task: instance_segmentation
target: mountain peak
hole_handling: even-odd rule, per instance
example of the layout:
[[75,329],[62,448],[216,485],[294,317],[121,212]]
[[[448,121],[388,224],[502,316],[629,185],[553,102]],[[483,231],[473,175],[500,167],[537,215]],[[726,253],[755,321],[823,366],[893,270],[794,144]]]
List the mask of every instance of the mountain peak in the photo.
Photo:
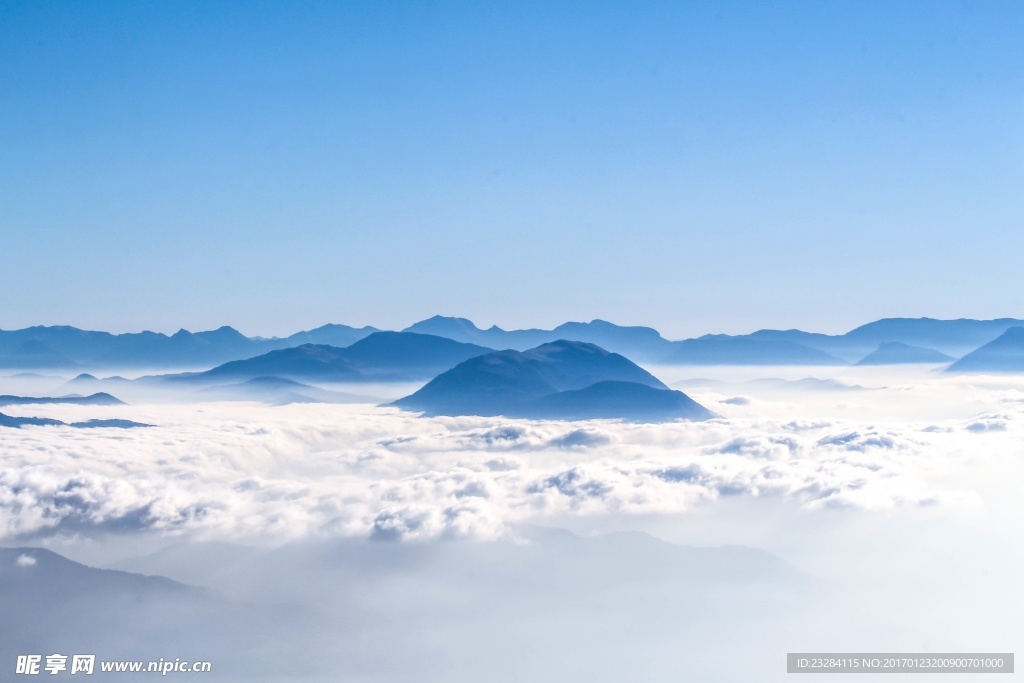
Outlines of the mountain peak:
[[711,414],[681,393],[671,391],[655,377],[626,358],[591,343],[559,339],[526,351],[506,350],[494,352],[465,361],[437,377],[415,393],[397,401],[393,405],[430,414],[451,415],[493,415],[558,419],[618,418],[663,420],[677,418],[704,419]]
[[467,330],[475,332],[482,331],[470,320],[466,318],[436,315],[416,323],[401,331],[418,331],[413,328],[451,328]]

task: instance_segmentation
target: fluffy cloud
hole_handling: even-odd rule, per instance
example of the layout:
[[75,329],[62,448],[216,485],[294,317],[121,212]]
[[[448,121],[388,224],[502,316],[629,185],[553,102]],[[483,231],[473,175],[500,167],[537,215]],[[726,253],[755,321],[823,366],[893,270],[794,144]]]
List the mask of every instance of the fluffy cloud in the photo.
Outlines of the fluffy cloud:
[[[824,416],[816,395],[797,405],[789,392],[784,405],[757,399],[767,417],[749,417],[750,402],[735,403],[738,414],[702,423],[635,424],[612,421],[564,422],[468,417],[422,418],[393,409],[364,405],[296,405],[272,407],[241,403],[116,406],[118,416],[157,425],[147,430],[79,430],[39,427],[0,430],[0,533],[6,540],[41,534],[144,530],[206,538],[299,537],[326,533],[381,538],[498,537],[513,523],[536,522],[562,515],[682,514],[725,497],[774,497],[791,501],[809,511],[833,507],[866,509],[956,504],[972,497],[947,475],[965,466],[979,432],[994,446],[1000,438],[1004,452],[1020,453],[1012,428],[1024,404],[1010,401],[1004,388],[985,394],[975,385],[969,401],[990,410],[936,420],[924,403],[921,416],[860,419],[841,406]],[[102,416],[100,407],[54,406],[48,415],[67,421]],[[884,415],[886,394],[898,406],[927,393],[902,386],[888,393],[873,392]]]
[[966,430],[976,433],[989,432],[1001,432],[1007,430],[1012,419],[1012,416],[1007,414],[987,414],[978,416],[976,419],[970,421],[965,427]]

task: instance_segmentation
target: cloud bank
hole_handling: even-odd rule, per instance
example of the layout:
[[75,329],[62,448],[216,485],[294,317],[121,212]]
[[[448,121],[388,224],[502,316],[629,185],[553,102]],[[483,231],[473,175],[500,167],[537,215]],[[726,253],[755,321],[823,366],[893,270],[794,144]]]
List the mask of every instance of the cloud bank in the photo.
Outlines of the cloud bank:
[[[59,426],[0,430],[0,536],[7,540],[45,534],[144,531],[208,539],[293,538],[322,534],[403,539],[449,537],[498,538],[514,523],[536,523],[562,516],[684,514],[727,498],[779,498],[809,511],[834,508],[882,510],[908,506],[978,505],[978,494],[948,475],[974,465],[978,448],[1017,455],[1024,407],[1019,394],[1001,388],[972,387],[967,408],[986,405],[990,409],[934,421],[925,401],[918,417],[885,416],[885,400],[906,402],[908,394],[928,395],[922,387],[899,386],[884,395],[874,392],[880,410],[870,419],[816,415],[813,395],[802,405],[789,393],[781,404],[762,397],[738,402],[713,395],[700,397],[726,417],[702,423],[631,424],[612,421],[564,422],[465,417],[424,418],[397,410],[366,405],[157,404],[117,407],[118,415],[157,426],[144,430],[73,430]],[[55,406],[46,415],[69,421],[80,418],[86,409],[96,418],[97,407]],[[751,416],[755,406],[769,417]]]

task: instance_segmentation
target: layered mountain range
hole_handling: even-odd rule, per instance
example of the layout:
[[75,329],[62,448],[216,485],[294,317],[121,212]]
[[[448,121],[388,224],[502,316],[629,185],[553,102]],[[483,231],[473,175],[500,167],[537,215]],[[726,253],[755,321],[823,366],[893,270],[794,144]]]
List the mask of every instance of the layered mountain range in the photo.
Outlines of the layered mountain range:
[[[566,323],[551,329],[504,330],[496,325],[483,330],[464,318],[435,316],[410,326],[401,332],[443,338],[485,350],[526,350],[561,339],[591,343],[643,363],[693,365],[841,365],[854,364],[949,363],[990,344],[1013,327],[1024,327],[1024,320],[1007,318],[992,320],[951,320],[892,318],[869,323],[837,336],[794,330],[761,330],[745,335],[709,335],[677,341],[665,339],[657,330],[648,327],[622,326],[599,320]],[[82,330],[68,326],[34,327],[10,331],[0,330],[0,368],[15,370],[68,370],[97,368],[206,369],[233,361],[253,359],[275,351],[304,348],[294,354],[311,356],[335,354],[330,349],[350,349],[360,341],[383,331],[375,328],[331,324],[283,338],[247,337],[230,327],[195,333],[182,330],[172,335],[149,332],[118,334]],[[355,347],[336,363],[337,378],[430,375],[427,365],[393,373],[395,361],[358,355],[371,352]],[[1015,357],[1001,357],[986,365],[988,371],[1015,370]],[[981,367],[972,362],[952,366],[958,370]],[[270,365],[288,356],[275,356],[261,361]]]

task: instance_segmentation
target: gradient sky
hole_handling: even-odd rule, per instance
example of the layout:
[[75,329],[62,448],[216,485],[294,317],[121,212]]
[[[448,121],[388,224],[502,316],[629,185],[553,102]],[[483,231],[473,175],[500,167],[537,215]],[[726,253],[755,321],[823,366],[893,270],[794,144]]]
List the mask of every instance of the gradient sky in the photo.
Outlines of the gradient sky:
[[785,326],[836,333],[883,316],[1024,317],[1024,4],[1017,2],[276,2],[5,2],[0,13],[0,329],[56,323],[115,331],[204,329],[230,323],[248,334],[282,334],[331,322],[396,328],[439,312],[512,328],[595,318],[659,327],[669,337]]

